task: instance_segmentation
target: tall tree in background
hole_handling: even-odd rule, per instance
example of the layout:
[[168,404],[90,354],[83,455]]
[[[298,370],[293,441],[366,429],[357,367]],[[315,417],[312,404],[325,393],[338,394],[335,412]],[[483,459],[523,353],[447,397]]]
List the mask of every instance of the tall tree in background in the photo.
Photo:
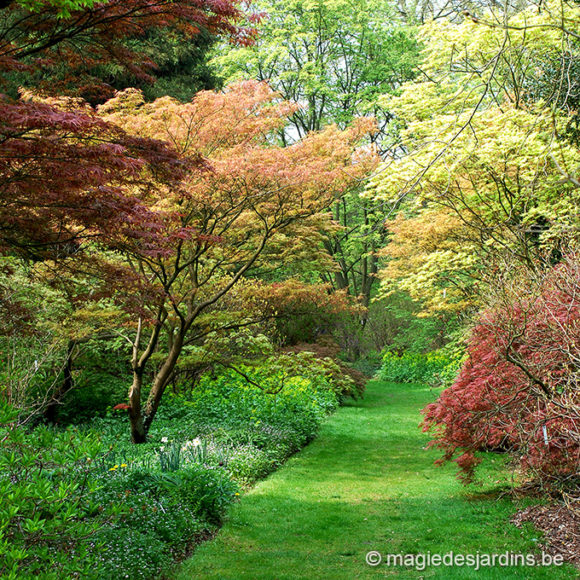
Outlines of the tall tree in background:
[[223,82],[209,63],[213,47],[220,37],[203,29],[194,37],[190,37],[178,30],[166,30],[152,29],[143,37],[128,39],[125,43],[134,49],[147,55],[156,64],[153,73],[155,78],[154,82],[136,77],[116,65],[102,66],[99,74],[117,90],[133,87],[141,89],[146,99],[151,101],[164,96],[171,96],[185,102],[190,101],[198,91],[221,88]]
[[[382,94],[396,92],[404,82],[413,78],[418,48],[411,29],[406,28],[395,6],[386,0],[319,0],[272,2],[267,1],[257,2],[257,9],[265,13],[258,27],[258,39],[254,46],[228,49],[214,59],[215,68],[228,79],[251,78],[267,81],[287,99],[302,105],[292,116],[290,125],[279,134],[283,142],[290,142],[330,123],[346,126],[355,117],[373,116],[380,128],[370,141],[380,150],[387,149],[396,141],[391,112],[378,102]],[[337,289],[346,289],[351,295],[359,297],[365,306],[369,305],[378,269],[377,251],[385,242],[386,231],[382,225],[384,219],[383,204],[359,198],[363,183],[334,203],[328,216],[340,229],[324,237],[322,248],[333,257],[334,267],[321,273],[322,278]],[[350,331],[358,332],[366,323],[366,314]]]
[[382,94],[395,92],[403,83],[415,77],[414,67],[418,49],[412,33],[401,25],[391,4],[383,0],[285,0],[281,2],[264,1],[256,3],[256,9],[264,12],[258,28],[258,39],[252,47],[233,47],[214,59],[214,64],[227,81],[246,78],[266,81],[285,98],[303,105],[292,116],[290,125],[281,136],[289,141],[332,122],[344,127],[356,116],[374,116],[381,130],[374,138],[384,137],[391,115],[377,100]]

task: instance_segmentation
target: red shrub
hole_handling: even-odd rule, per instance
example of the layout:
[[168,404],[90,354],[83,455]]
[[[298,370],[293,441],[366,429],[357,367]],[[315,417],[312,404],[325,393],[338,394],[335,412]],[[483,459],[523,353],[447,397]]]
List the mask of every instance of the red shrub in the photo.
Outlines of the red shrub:
[[435,437],[430,444],[445,450],[441,462],[452,459],[459,465],[461,478],[470,481],[480,460],[473,454],[480,450],[505,450],[513,453],[523,470],[543,480],[570,478],[578,475],[580,460],[580,396],[578,385],[580,362],[580,269],[576,256],[569,256],[563,263],[549,271],[540,281],[532,281],[514,291],[504,292],[503,299],[483,314],[472,335],[468,350],[470,355],[453,386],[443,392],[437,401],[424,409],[423,431],[433,431]]

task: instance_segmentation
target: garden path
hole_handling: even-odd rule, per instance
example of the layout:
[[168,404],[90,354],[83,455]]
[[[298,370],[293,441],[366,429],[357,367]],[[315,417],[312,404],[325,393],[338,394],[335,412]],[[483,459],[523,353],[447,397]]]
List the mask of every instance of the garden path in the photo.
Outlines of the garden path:
[[455,465],[433,466],[439,452],[424,450],[429,437],[418,429],[421,408],[436,397],[436,393],[421,385],[400,385],[370,381],[364,400],[347,404],[325,422],[318,438],[280,469],[243,496],[230,512],[227,521],[214,540],[200,546],[192,558],[184,562],[176,576],[180,579],[263,580],[351,580],[355,578],[391,577],[415,579],[426,578],[540,579],[575,578],[571,568],[484,568],[477,572],[472,568],[431,567],[423,571],[384,565],[372,567],[365,562],[366,553],[373,550],[383,553],[447,553],[452,550],[460,554],[516,552],[526,554],[537,550],[538,537],[532,528],[519,529],[509,523],[509,517],[517,508],[510,499],[498,497],[498,492],[508,475],[497,456],[486,463],[483,487],[465,488],[455,478]]

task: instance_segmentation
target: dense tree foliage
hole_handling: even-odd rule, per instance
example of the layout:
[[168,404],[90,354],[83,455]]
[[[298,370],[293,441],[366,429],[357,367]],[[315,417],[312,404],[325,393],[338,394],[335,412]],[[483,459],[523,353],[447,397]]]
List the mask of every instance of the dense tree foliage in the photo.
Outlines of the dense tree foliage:
[[284,137],[290,140],[332,122],[344,126],[357,116],[373,115],[384,132],[391,114],[378,103],[378,97],[386,92],[392,93],[405,81],[413,78],[417,44],[405,28],[398,26],[394,8],[383,0],[301,1],[290,0],[282,2],[264,2],[256,4],[256,9],[264,12],[258,28],[258,39],[252,46],[235,48],[217,57],[214,62],[218,71],[228,79],[253,78],[266,81],[286,98],[302,105],[292,116],[291,130],[286,130]]
[[[120,94],[99,109],[105,118],[141,135],[149,135],[172,142],[184,154],[203,155],[208,167],[194,173],[173,191],[159,184],[152,205],[163,209],[167,217],[158,235],[166,247],[161,251],[137,246],[126,251],[131,271],[145,282],[145,299],[139,306],[148,314],[140,316],[133,348],[133,386],[129,394],[134,441],[142,441],[151,422],[183,348],[208,334],[202,315],[229,292],[239,280],[257,266],[264,248],[277,236],[297,223],[325,210],[340,193],[372,167],[373,155],[360,151],[354,164],[354,144],[373,127],[372,123],[361,123],[344,132],[332,126],[319,133],[313,133],[291,147],[275,147],[267,139],[294,109],[294,105],[284,101],[276,102],[276,95],[264,83],[246,82],[232,87],[223,93],[201,92],[191,104],[180,104],[167,98],[146,105],[139,94],[131,91]],[[159,350],[162,333],[167,337],[167,354],[155,377],[144,409],[141,404],[143,374],[153,354],[161,361]]]
[[[78,236],[120,233],[128,222],[155,221],[142,204],[144,166],[172,181],[179,178],[185,163],[170,144],[129,136],[122,130],[97,118],[88,106],[76,99],[37,100],[32,93],[24,91],[19,97],[0,96],[2,152],[0,159],[0,192],[3,247],[30,250],[63,250],[63,244],[74,243]],[[54,75],[48,75],[49,83],[41,89],[53,93],[71,92],[84,95],[95,91],[105,95],[108,87],[92,73],[96,67],[112,62],[142,79],[154,63],[143,54],[129,49],[124,41],[151,29],[162,31],[177,29],[188,38],[195,37],[201,27],[213,32],[238,33],[232,21],[239,16],[236,7],[229,3],[210,4],[137,1],[133,3],[122,2],[90,3],[10,3],[3,8],[0,29],[0,71],[17,71],[24,75],[23,84],[30,86],[39,70],[66,71],[58,83]]]
[[[562,56],[560,93],[576,94],[574,81],[564,74],[577,48],[574,35],[555,26],[555,6],[538,14],[533,6],[501,22],[499,13],[490,12],[481,22],[468,19],[460,24],[440,20],[425,26],[421,31],[426,43],[422,79],[407,86],[400,97],[388,100],[388,104],[406,123],[403,142],[406,153],[387,160],[370,187],[368,196],[392,202],[413,217],[414,226],[395,221],[394,247],[385,250],[394,260],[385,274],[394,273],[395,281],[403,270],[410,269],[410,276],[403,274],[405,288],[443,309],[464,306],[482,266],[499,253],[509,254],[533,267],[547,246],[558,247],[576,228],[577,203],[575,178],[570,174],[579,162],[577,146],[567,138],[576,117],[570,99],[565,106],[556,93],[549,103],[528,89],[538,75],[538,55]],[[576,7],[564,5],[572,22],[578,16]],[[409,237],[412,228],[416,242]],[[418,252],[425,258],[414,259]]]
[[180,2],[140,0],[125,2],[112,0],[103,3],[87,2],[12,2],[0,8],[3,16],[0,26],[0,65],[3,71],[20,71],[41,76],[34,77],[37,82],[43,80],[42,67],[47,82],[40,84],[46,90],[72,93],[88,98],[112,91],[98,76],[98,67],[113,63],[139,79],[150,78],[156,62],[145,52],[143,43],[131,44],[130,40],[142,38],[147,34],[181,34],[184,41],[195,38],[202,30],[209,33],[227,33],[235,35],[242,43],[252,38],[249,29],[236,28],[235,21],[241,16],[238,7],[233,2]]
[[460,454],[454,460],[468,479],[473,477],[474,468],[481,460],[474,452],[487,449],[510,451],[516,455],[521,466],[533,475],[545,480],[575,477],[580,456],[580,402],[578,398],[578,349],[579,311],[578,296],[579,272],[577,255],[567,255],[564,261],[545,275],[538,278],[531,289],[528,276],[518,282],[515,274],[509,291],[497,296],[497,303],[483,313],[472,333],[469,349],[469,357],[454,385],[443,393],[438,401],[425,408],[424,429],[434,429],[437,438],[431,443],[444,449],[446,460]]

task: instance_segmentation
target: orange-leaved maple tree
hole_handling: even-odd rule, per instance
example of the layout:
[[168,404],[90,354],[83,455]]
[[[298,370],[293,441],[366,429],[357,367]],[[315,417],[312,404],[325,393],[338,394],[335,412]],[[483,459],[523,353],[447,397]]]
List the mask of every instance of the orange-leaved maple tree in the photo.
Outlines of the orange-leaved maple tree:
[[167,97],[146,104],[138,90],[123,91],[98,109],[103,119],[141,137],[159,139],[170,143],[185,157],[201,156],[205,166],[192,172],[177,186],[169,187],[161,181],[149,198],[150,207],[163,218],[163,225],[157,236],[155,249],[142,240],[128,239],[119,247],[130,275],[147,283],[133,293],[131,309],[137,313],[131,338],[133,379],[129,394],[129,413],[132,441],[144,442],[165,390],[171,380],[180,356],[186,347],[197,344],[215,327],[206,315],[241,279],[249,277],[254,269],[267,267],[262,258],[270,244],[297,225],[326,210],[336,197],[363,179],[377,162],[373,153],[357,146],[363,137],[373,131],[374,121],[363,119],[346,130],[331,126],[288,147],[277,144],[276,135],[297,105],[283,101],[266,84],[250,81],[233,85],[223,92],[200,92],[191,103],[184,104]]

